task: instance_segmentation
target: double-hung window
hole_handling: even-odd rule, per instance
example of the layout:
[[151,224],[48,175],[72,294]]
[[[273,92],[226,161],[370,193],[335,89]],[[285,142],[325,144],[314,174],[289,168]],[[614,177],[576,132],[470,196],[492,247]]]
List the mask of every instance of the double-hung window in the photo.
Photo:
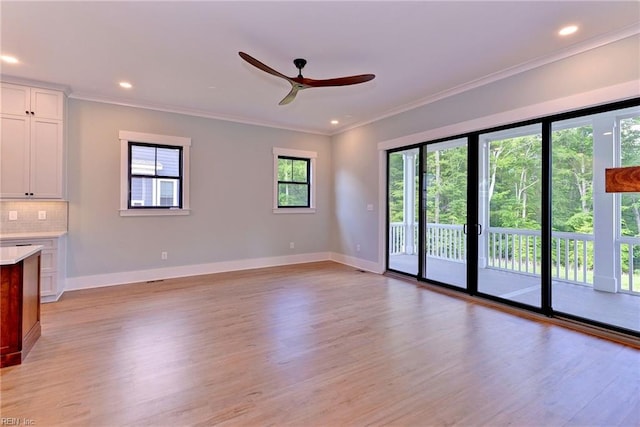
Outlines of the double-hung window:
[[300,208],[310,208],[310,159],[293,157],[279,156],[278,159],[278,208]]
[[120,131],[121,151],[121,215],[163,215],[188,214],[189,203],[188,196],[188,161],[190,142],[189,138],[147,134],[125,131]]
[[129,187],[128,208],[142,209],[151,208],[182,208],[181,192],[182,188],[182,147],[167,146],[154,144],[145,144],[134,142],[129,142],[128,168],[129,172]]
[[315,212],[315,190],[314,181],[316,153],[307,151],[275,148],[273,149],[274,159],[274,213],[311,213]]

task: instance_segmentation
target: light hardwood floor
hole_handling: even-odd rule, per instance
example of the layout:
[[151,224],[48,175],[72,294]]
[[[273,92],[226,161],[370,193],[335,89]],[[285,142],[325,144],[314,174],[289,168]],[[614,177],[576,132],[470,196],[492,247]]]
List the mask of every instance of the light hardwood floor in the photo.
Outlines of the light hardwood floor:
[[22,365],[1,370],[1,417],[32,421],[34,426],[145,426],[238,425],[349,426],[372,425],[422,426],[435,425],[532,425],[540,426],[589,425],[640,425],[640,350],[546,323],[538,322],[421,288],[398,279],[358,271],[342,265],[324,262],[127,285],[67,293],[59,302],[42,306],[42,336]]

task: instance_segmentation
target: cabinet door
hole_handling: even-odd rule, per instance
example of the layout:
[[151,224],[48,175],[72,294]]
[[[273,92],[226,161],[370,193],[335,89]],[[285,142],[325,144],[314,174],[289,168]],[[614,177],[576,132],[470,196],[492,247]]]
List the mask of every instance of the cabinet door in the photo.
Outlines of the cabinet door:
[[[40,297],[55,297],[57,294],[57,285],[61,267],[61,264],[64,264],[64,247],[58,252],[59,242],[63,242],[62,238],[57,239],[8,239],[0,240],[0,246],[5,247],[23,245],[38,245],[43,246],[40,256]],[[63,257],[61,260],[59,257]]]
[[26,115],[20,116],[16,116],[1,114],[0,161],[0,196],[10,198],[26,198],[29,191],[30,140],[29,135],[30,131],[29,126],[30,119]]
[[28,257],[22,261],[23,270],[22,285],[22,338],[26,337],[34,326],[38,324],[40,320],[40,258],[37,254]]
[[30,88],[24,86],[2,83],[0,101],[0,112],[3,114],[9,114],[23,116],[30,114]]
[[51,296],[55,296],[57,289],[57,278],[56,273],[42,273],[40,277],[40,297]]
[[63,97],[61,92],[38,88],[31,88],[31,108],[30,110],[34,117],[38,118],[62,120],[63,118]]
[[0,293],[0,353],[5,354],[15,352],[20,350],[22,326],[21,310],[22,294],[21,290],[22,278],[22,272],[21,265],[4,266],[0,271],[1,292]]
[[30,176],[30,192],[34,198],[62,198],[62,174],[63,160],[62,156],[63,138],[62,123],[57,120],[40,119],[36,117],[31,120]]

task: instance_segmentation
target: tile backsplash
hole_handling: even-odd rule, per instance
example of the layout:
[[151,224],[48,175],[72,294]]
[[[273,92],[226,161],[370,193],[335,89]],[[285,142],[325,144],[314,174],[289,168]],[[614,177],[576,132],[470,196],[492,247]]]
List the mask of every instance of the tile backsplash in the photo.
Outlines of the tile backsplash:
[[[4,200],[0,202],[0,234],[41,232],[58,231],[67,231],[68,223],[68,202],[64,201],[36,201],[32,200],[26,201],[12,201]],[[10,220],[11,215],[18,218],[14,220]],[[39,219],[39,217],[46,217],[46,219]]]

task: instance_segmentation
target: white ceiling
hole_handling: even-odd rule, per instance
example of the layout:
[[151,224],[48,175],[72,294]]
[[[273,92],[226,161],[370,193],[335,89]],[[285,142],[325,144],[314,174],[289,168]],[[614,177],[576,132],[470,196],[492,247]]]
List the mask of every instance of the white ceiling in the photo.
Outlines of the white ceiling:
[[[72,98],[99,100],[318,133],[331,134],[423,104],[437,98],[606,43],[640,33],[640,1],[588,1],[495,1],[417,1],[291,2],[287,1],[113,2],[17,2],[1,0],[1,53],[19,57],[19,65],[2,64],[2,75],[66,86]],[[308,60],[303,76],[319,79],[367,73],[377,74],[373,81],[355,86],[308,89],[299,93],[294,103],[279,107],[278,103],[291,88],[287,82],[250,66],[237,55],[242,50],[286,75],[298,74],[291,60],[300,56]],[[575,35],[561,39],[557,34],[558,28],[572,23],[581,27]],[[122,79],[132,82],[134,89],[124,90],[117,85]],[[330,119],[339,119],[340,125],[330,125]]]

